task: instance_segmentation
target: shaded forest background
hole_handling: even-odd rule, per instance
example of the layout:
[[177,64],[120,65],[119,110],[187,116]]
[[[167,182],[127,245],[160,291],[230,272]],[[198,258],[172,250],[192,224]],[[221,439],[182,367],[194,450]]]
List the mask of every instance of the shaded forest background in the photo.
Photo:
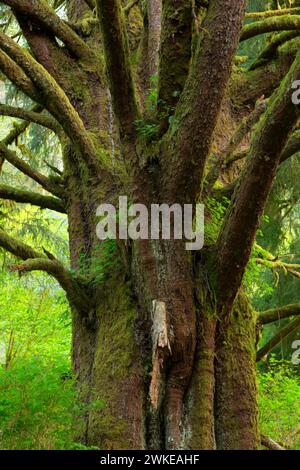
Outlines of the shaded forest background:
[[[0,302],[0,449],[84,449],[76,440],[80,433],[78,417],[87,412],[76,396],[70,361],[71,320],[67,302],[61,289],[53,279],[43,274],[20,276],[6,269],[13,262],[9,255],[1,250]],[[287,448],[300,449],[300,366],[291,364],[293,342],[300,337],[300,328],[278,345],[258,367],[258,378],[260,386],[260,418],[262,433],[268,435]],[[267,207],[258,238],[259,244],[285,262],[300,263],[300,155],[298,154],[281,165]],[[0,200],[0,224],[32,245],[42,246],[48,251],[68,263],[67,221],[65,216],[46,210],[35,209],[28,205],[20,206],[12,202]],[[261,311],[280,305],[299,303],[300,291],[300,279],[289,275],[282,269],[276,269],[250,262],[246,276],[247,288],[255,309]],[[36,125],[32,125],[15,142],[16,149],[20,149],[33,166],[51,178],[60,171],[61,159],[59,146],[52,133]],[[273,35],[268,34],[244,42],[238,53],[241,58],[241,67],[249,67]],[[24,96],[17,93],[15,88],[3,80],[0,84],[1,101],[16,106],[24,105]],[[22,188],[25,177],[6,162],[2,171],[2,183]],[[248,11],[259,11],[278,6],[264,0],[249,0]],[[260,344],[264,344],[289,320],[283,320],[266,328]],[[0,140],[15,130],[10,119],[0,117]],[[218,224],[222,216],[222,204],[211,199],[211,209],[214,216],[214,223]],[[103,273],[112,261],[108,255],[103,257]],[[17,26],[13,22],[6,27],[18,34]],[[105,402],[99,401],[88,406],[105,407]],[[280,7],[289,7],[290,1],[280,1]],[[39,186],[32,182],[32,189],[40,192]],[[22,121],[15,120],[15,125],[20,125]],[[99,277],[103,274],[100,268]]]

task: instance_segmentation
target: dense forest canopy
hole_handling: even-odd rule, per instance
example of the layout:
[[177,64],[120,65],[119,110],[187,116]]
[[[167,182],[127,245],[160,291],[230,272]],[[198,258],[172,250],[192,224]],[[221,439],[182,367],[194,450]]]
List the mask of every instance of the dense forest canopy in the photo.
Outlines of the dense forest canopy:
[[[300,79],[300,1],[294,0],[57,0],[8,0],[0,2],[0,220],[1,273],[0,310],[0,449],[300,449],[300,189],[300,146],[299,107],[292,102],[293,83]],[[201,251],[187,252],[181,240],[98,240],[96,208],[102,203],[117,205],[119,195],[126,195],[131,203],[205,204],[205,244]]]

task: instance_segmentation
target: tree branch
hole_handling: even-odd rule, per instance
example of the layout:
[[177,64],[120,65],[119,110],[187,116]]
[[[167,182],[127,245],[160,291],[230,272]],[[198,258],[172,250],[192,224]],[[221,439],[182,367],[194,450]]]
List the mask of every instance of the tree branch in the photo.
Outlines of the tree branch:
[[244,26],[242,32],[240,40],[243,41],[253,37],[259,35],[271,32],[293,30],[300,30],[300,16],[287,15],[285,16],[268,18],[260,21],[254,22]]
[[[3,145],[8,146],[15,142],[21,134],[23,134],[26,130],[30,124],[30,122],[26,121],[25,121],[18,125],[15,125],[2,141]],[[32,109],[33,112],[41,112],[43,108],[39,105],[35,105]],[[4,162],[4,160],[3,156],[1,157],[0,158],[0,174],[1,172],[2,166]]]
[[296,304],[291,304],[271,309],[261,312],[258,313],[258,317],[257,321],[263,325],[278,321],[287,318],[294,316],[299,316],[300,314],[300,303]]
[[19,136],[23,134],[31,123],[27,121],[23,121],[20,125],[15,125],[6,136],[2,141],[3,145],[8,146],[12,144],[17,140]]
[[296,130],[291,136],[288,141],[282,152],[281,157],[281,163],[285,161],[300,151],[300,130]]
[[74,55],[82,60],[90,61],[92,57],[91,51],[82,39],[75,33],[73,29],[66,24],[49,6],[45,0],[3,0],[3,3],[9,6],[15,11],[26,17],[27,21],[30,19],[37,21],[44,28],[52,32],[57,37],[64,42],[67,47]]
[[111,92],[113,108],[118,121],[121,138],[126,140],[134,138],[136,131],[134,122],[138,119],[140,114],[138,108],[129,57],[129,51],[127,35],[120,0],[97,0],[98,7],[103,39],[107,70]]
[[258,19],[262,18],[262,19],[275,16],[290,15],[296,14],[300,14],[300,8],[295,7],[293,8],[285,8],[278,10],[270,10],[259,12],[252,12],[246,13],[245,18],[253,18]]
[[296,329],[300,327],[300,317],[296,317],[296,318],[285,326],[269,341],[257,352],[257,356],[256,358],[257,362],[258,362],[268,354],[272,349],[291,333]]
[[0,31],[0,47],[23,69],[26,74],[33,82],[43,97],[43,102],[48,111],[56,118],[79,151],[81,156],[97,175],[101,172],[101,167],[95,147],[79,115],[70,102],[67,96],[57,83],[44,67],[40,64],[24,49],[23,49],[10,38]]
[[298,120],[298,109],[292,102],[292,84],[300,75],[300,54],[298,53],[293,65],[279,89],[274,93],[270,99],[268,107],[253,136],[246,164],[237,185],[234,196],[226,216],[223,228],[220,233],[217,248],[218,266],[217,287],[220,301],[224,306],[224,313],[230,314],[233,302],[240,287],[245,270],[249,260],[260,218],[263,212],[280,160],[282,150],[287,141],[290,132]]
[[269,437],[264,435],[261,435],[261,444],[268,449],[278,451],[278,450],[282,451],[287,450],[284,448],[279,444],[275,441]]
[[286,31],[276,34],[274,38],[267,45],[262,51],[251,65],[248,70],[251,71],[256,69],[266,64],[266,62],[271,60],[276,56],[278,52],[278,48],[285,43],[299,36],[300,32],[298,29],[294,31]]
[[42,195],[41,194],[30,191],[18,189],[8,186],[9,185],[0,184],[0,198],[14,201],[20,203],[25,203],[38,206],[43,209],[48,209],[56,211],[62,213],[66,213],[66,210],[62,200],[54,197]]
[[172,0],[164,0],[162,3],[162,22],[159,74],[158,95],[160,112],[169,108],[174,108],[183,89],[189,70],[191,55],[192,25],[193,21],[192,4],[192,0],[180,0],[175,2]]
[[300,277],[300,273],[298,270],[300,269],[300,265],[298,264],[294,264],[286,263],[280,260],[274,259],[255,258],[257,259],[255,259],[257,263],[265,266],[273,270],[274,271],[279,270],[283,270],[285,274],[289,273],[293,275],[295,277],[299,279]]
[[0,229],[0,247],[11,253],[16,257],[24,260],[24,263],[15,265],[10,268],[13,271],[17,271],[23,273],[38,270],[44,271],[56,278],[59,283],[66,293],[70,302],[80,311],[86,315],[88,312],[90,301],[84,289],[72,275],[70,271],[66,269],[62,263],[55,259],[51,260],[44,254],[38,252],[28,245],[19,240],[8,235],[4,230]]
[[42,255],[28,245],[19,240],[12,237],[8,235],[4,230],[0,228],[0,246],[18,258],[25,260],[32,258],[42,258],[46,255]]
[[[169,150],[163,162],[164,166],[165,188],[169,199],[179,202],[178,196],[186,203],[195,201],[200,192],[206,160],[209,154],[213,135],[221,107],[222,100],[231,74],[231,68],[233,59],[239,39],[245,4],[244,0],[217,0],[211,3],[206,16],[191,69],[169,130],[165,137],[165,144]],[[212,82],[214,86],[207,85]]]
[[61,128],[55,119],[48,115],[37,112],[31,110],[27,110],[23,108],[14,107],[3,104],[0,103],[0,115],[4,116],[8,116],[17,118],[32,122],[38,124],[51,130],[56,133],[60,133]]
[[[300,150],[300,130],[296,130],[290,137],[287,142],[282,152],[280,159],[280,165],[290,158],[297,154]],[[235,189],[238,184],[239,178],[238,178],[229,184],[223,187],[213,190],[210,184],[207,190],[208,194],[212,193],[215,199],[220,200],[224,197],[231,199]],[[232,164],[237,161],[244,159],[248,157],[250,150],[250,146],[238,152],[232,154],[228,159],[226,163],[226,169]],[[208,178],[213,176],[209,174],[207,178],[208,183],[210,181]]]
[[0,49],[0,69],[7,78],[19,89],[33,100],[41,103],[41,97],[36,87],[30,78],[24,73],[23,69],[16,64],[4,51]]
[[23,160],[17,156],[16,152],[9,149],[0,141],[0,157],[6,160],[10,163],[16,168],[23,173],[41,185],[44,189],[60,198],[64,196],[64,191],[57,185],[51,181],[45,176],[33,168]]
[[[263,113],[266,109],[267,105],[267,101],[260,98],[257,102],[255,107],[253,111],[248,116],[243,119],[241,123],[238,127],[227,145],[224,150],[220,152],[218,156],[218,160],[209,172],[206,179],[207,183],[206,191],[209,192],[219,177],[222,169],[227,167],[232,162],[233,154],[234,152],[241,143],[246,135],[250,132],[257,123]],[[237,157],[233,160],[236,161]]]
[[159,53],[161,37],[161,24],[162,16],[161,18],[162,8],[162,0],[149,0],[148,3],[148,56],[149,78],[150,78],[158,74],[159,57]]

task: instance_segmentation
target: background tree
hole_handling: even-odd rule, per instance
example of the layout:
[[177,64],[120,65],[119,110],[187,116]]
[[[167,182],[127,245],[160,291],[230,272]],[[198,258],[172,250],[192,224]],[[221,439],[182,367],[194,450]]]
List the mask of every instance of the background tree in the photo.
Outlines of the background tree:
[[[280,9],[255,15],[248,13],[249,22],[242,28],[245,0],[211,0],[207,2],[175,1],[121,2],[117,0],[70,0],[66,1],[2,0],[2,29],[0,33],[0,68],[4,76],[28,99],[26,107],[2,104],[2,114],[24,120],[0,141],[1,158],[35,182],[34,190],[20,189],[2,183],[0,189],[1,198],[29,204],[67,214],[69,236],[70,268],[44,247],[35,248],[9,234],[7,225],[0,232],[0,246],[21,260],[10,268],[20,273],[41,270],[55,277],[65,291],[72,310],[73,363],[83,399],[89,402],[99,397],[107,406],[86,412],[83,440],[102,448],[133,448],[256,449],[260,442],[255,364],[258,328],[280,316],[291,317],[298,314],[299,306],[295,305],[257,314],[249,302],[243,279],[249,261],[275,268],[276,258],[255,244],[255,237],[279,165],[299,149],[295,143],[298,111],[291,99],[293,81],[300,78],[299,21],[298,11]],[[183,242],[171,240],[99,241],[96,236],[96,207],[103,202],[116,203],[120,194],[126,194],[132,202],[142,203],[149,207],[151,203],[194,203],[199,200],[207,204],[206,245],[200,253],[187,253]],[[55,133],[61,144],[62,166],[47,163],[47,173],[33,166],[21,146],[11,147],[33,122]],[[240,42],[275,31],[248,70],[240,64],[243,60],[235,54]],[[280,268],[296,273],[300,266],[281,263]],[[289,333],[299,325],[297,318],[288,325]],[[267,344],[257,357],[261,357],[271,349]]]

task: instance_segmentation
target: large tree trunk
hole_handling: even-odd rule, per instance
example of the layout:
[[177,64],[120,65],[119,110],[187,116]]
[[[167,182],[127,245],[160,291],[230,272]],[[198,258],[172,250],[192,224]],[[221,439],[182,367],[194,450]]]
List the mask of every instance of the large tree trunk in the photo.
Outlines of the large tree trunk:
[[[190,255],[178,247],[170,246],[151,249],[150,244],[144,242],[133,247],[131,271],[123,269],[121,257],[114,271],[101,287],[102,296],[97,304],[97,320],[92,323],[74,313],[73,332],[73,361],[83,395],[87,401],[100,400],[104,402],[104,408],[91,408],[86,418],[85,443],[105,449],[256,449],[259,441],[257,399],[255,372],[255,316],[244,297],[237,300],[231,319],[223,322],[217,320],[217,313],[208,288],[202,277],[201,294],[195,291],[193,278],[199,280],[198,274],[191,271]],[[159,302],[159,307],[166,310],[166,329],[170,346],[165,344],[158,348],[155,332],[162,326],[156,321],[154,300]],[[207,279],[210,273],[203,273]]]

